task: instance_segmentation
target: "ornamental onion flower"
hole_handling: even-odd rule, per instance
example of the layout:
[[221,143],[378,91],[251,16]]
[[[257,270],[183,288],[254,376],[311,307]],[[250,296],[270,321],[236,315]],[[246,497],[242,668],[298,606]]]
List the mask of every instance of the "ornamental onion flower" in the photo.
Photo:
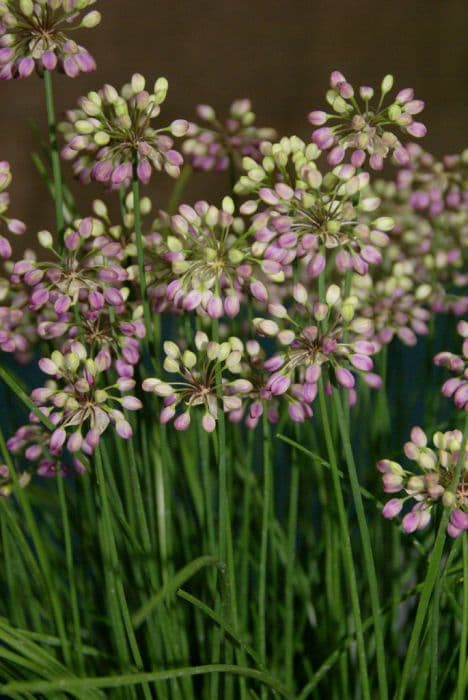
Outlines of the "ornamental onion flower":
[[133,74],[130,83],[124,85],[120,91],[110,85],[105,85],[97,92],[93,91],[78,101],[79,107],[66,113],[67,120],[59,125],[66,142],[61,155],[67,160],[74,160],[74,173],[84,183],[94,180],[108,184],[113,189],[128,185],[131,180],[135,163],[138,179],[144,183],[148,183],[154,170],[163,170],[172,177],[178,177],[183,160],[179,152],[174,149],[172,136],[181,137],[187,132],[188,122],[177,118],[170,125],[155,129],[151,122],[160,115],[160,106],[165,100],[169,84],[165,78],[157,79],[151,92],[145,88],[146,80],[141,74]]
[[310,277],[317,277],[324,268],[330,255],[339,271],[353,269],[360,274],[367,272],[369,265],[379,264],[383,258],[379,249],[389,242],[388,232],[394,227],[391,217],[369,218],[369,213],[379,208],[380,200],[375,196],[361,196],[369,182],[369,174],[357,171],[352,165],[341,165],[322,176],[315,162],[319,152],[314,144],[307,145],[300,139],[291,136],[275,144],[264,142],[261,147],[264,157],[260,165],[246,157],[243,162],[246,174],[241,177],[235,188],[238,194],[255,194],[257,199],[246,202],[240,211],[251,214],[261,209],[262,226],[256,232],[257,244],[256,248],[270,264],[291,265],[297,257],[304,260]]
[[[460,456],[463,438],[460,430],[437,432],[433,435],[433,448],[429,447],[427,436],[421,428],[415,426],[411,432],[411,440],[405,444],[404,449],[406,457],[417,465],[417,471],[406,470],[397,462],[386,459],[377,462],[377,468],[382,474],[385,493],[397,494],[404,490],[406,495],[392,498],[384,507],[383,514],[385,518],[393,518],[401,511],[405,502],[413,499],[415,503],[410,511],[403,517],[402,525],[405,532],[410,533],[425,528],[431,520],[433,507],[438,502],[450,510],[450,521],[446,532],[452,537],[456,537],[468,528],[468,452],[465,444],[463,456]],[[455,484],[458,463],[461,458],[461,474],[459,482]]]
[[256,330],[261,336],[276,338],[284,348],[265,362],[265,367],[271,374],[266,386],[272,396],[287,396],[290,416],[301,423],[308,414],[310,404],[316,399],[319,379],[324,373],[324,379],[351,392],[355,386],[354,372],[358,372],[371,387],[378,388],[382,385],[380,377],[372,372],[373,366],[371,356],[376,350],[375,345],[363,338],[370,325],[369,321],[354,314],[358,301],[356,297],[342,298],[341,289],[336,285],[329,285],[323,302],[310,298],[305,287],[297,282],[293,292],[297,307],[289,312],[280,305],[269,305],[269,311],[275,315],[279,321],[256,317],[253,322]]
[[252,255],[256,223],[247,228],[241,218],[234,216],[234,203],[230,197],[224,197],[221,209],[202,201],[196,202],[194,206],[181,205],[177,214],[167,221],[167,227],[153,233],[147,240],[148,269],[150,277],[150,293],[156,301],[163,295],[173,308],[185,311],[195,310],[212,318],[219,318],[224,314],[234,318],[239,312],[241,302],[245,294],[264,302],[267,297],[267,289],[262,280],[272,279],[276,282],[284,281],[284,274],[279,265],[273,265]]
[[246,99],[239,99],[232,103],[229,110],[229,117],[224,123],[219,120],[213,108],[208,105],[198,105],[196,109],[198,117],[205,122],[208,126],[200,126],[191,122],[182,150],[193,168],[206,171],[211,170],[222,171],[228,169],[231,160],[239,167],[242,156],[248,156],[255,160],[260,160],[261,156],[259,148],[262,141],[275,139],[276,135],[275,130],[270,128],[260,128],[255,126],[255,115],[252,111],[250,100]]
[[[20,220],[8,217],[7,214],[10,202],[10,196],[7,190],[12,180],[12,176],[10,166],[7,161],[0,161],[0,225],[5,224],[9,232],[18,235],[24,234],[26,230],[25,224]],[[11,257],[12,253],[11,244],[7,238],[0,234],[0,258],[7,259]]]
[[47,448],[52,455],[59,454],[65,444],[71,453],[81,450],[89,454],[94,450],[103,432],[112,424],[120,437],[128,440],[132,435],[132,429],[123,410],[139,410],[142,405],[139,399],[127,393],[135,388],[135,380],[126,376],[121,376],[112,384],[108,384],[105,374],[110,368],[110,358],[108,353],[100,351],[93,358],[81,342],[76,341],[71,344],[68,352],[53,351],[50,357],[41,358],[38,365],[44,373],[53,378],[43,387],[33,390],[31,397],[41,410],[46,412],[56,429],[48,437]]
[[459,355],[446,351],[438,353],[434,358],[434,364],[449,369],[455,376],[445,381],[442,387],[442,395],[452,398],[456,407],[467,412],[468,410],[468,322],[461,320],[457,325],[457,330],[463,341],[461,354]]
[[394,132],[395,129],[416,138],[423,137],[427,132],[425,125],[412,119],[424,109],[424,102],[414,98],[414,91],[410,88],[400,90],[392,102],[384,107],[385,96],[392,90],[394,80],[392,75],[385,76],[381,83],[380,98],[373,101],[375,89],[362,85],[357,92],[339,71],[333,71],[330,78],[330,87],[325,98],[334,112],[314,111],[309,114],[309,122],[317,127],[312,134],[312,140],[320,149],[328,151],[328,161],[333,167],[345,159],[347,149],[351,150],[351,163],[356,167],[361,167],[369,155],[369,166],[376,171],[382,169],[385,158],[392,152],[398,163],[408,163],[409,155]]
[[0,79],[27,78],[35,69],[40,75],[45,70],[58,70],[73,78],[81,72],[91,72],[97,67],[93,58],[86,49],[67,36],[67,32],[82,28],[92,28],[98,25],[101,19],[100,12],[93,10],[81,17],[81,13],[95,3],[96,0],[0,0]]
[[[206,432],[215,431],[219,410],[227,412],[241,408],[243,396],[253,390],[250,381],[232,376],[240,373],[243,350],[243,344],[238,338],[232,337],[223,343],[212,342],[204,332],[198,331],[195,335],[195,346],[198,354],[188,350],[182,351],[173,341],[165,341],[164,346],[165,355],[164,368],[167,373],[179,375],[180,379],[173,381],[164,381],[158,378],[146,378],[143,383],[143,391],[151,392],[164,399],[164,407],[160,414],[160,423],[165,424],[173,420],[176,430],[185,431],[191,424],[191,410],[200,406],[203,410],[202,426]],[[221,385],[216,384],[218,374],[222,375]]]

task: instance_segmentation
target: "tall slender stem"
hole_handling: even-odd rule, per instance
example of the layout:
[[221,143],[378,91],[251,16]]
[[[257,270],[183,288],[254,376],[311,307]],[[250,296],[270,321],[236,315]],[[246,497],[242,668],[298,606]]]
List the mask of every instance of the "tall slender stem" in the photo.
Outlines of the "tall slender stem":
[[373,616],[379,686],[379,699],[384,700],[388,697],[388,688],[386,670],[383,627],[380,612],[380,606],[376,571],[369,530],[367,523],[350,437],[347,419],[344,412],[339,392],[334,392],[333,398],[338,420],[346,461],[362,544],[366,574],[369,588],[371,607]]
[[468,630],[468,538],[466,534],[462,534],[463,540],[463,603],[462,626],[461,635],[457,685],[456,700],[464,700],[467,686],[467,677],[466,672],[467,666],[466,662],[467,656]]
[[326,397],[322,379],[319,381],[319,395],[322,423],[331,469],[333,486],[338,512],[339,524],[342,535],[343,559],[350,594],[356,634],[358,660],[361,672],[362,692],[362,697],[367,700],[371,698],[370,693],[365,644],[364,640],[363,625],[354,563],[347,515],[343,495],[341,488],[337,457],[331,430]]
[[272,505],[271,500],[271,489],[272,475],[270,451],[270,440],[268,419],[265,405],[262,420],[263,444],[263,497],[262,520],[260,555],[259,583],[258,590],[259,619],[258,628],[258,651],[263,664],[265,664],[266,658],[266,590],[267,574],[269,527],[270,514]]
[[133,197],[134,216],[137,251],[137,257],[139,277],[140,291],[143,309],[146,332],[147,344],[151,343],[153,339],[153,329],[151,320],[151,316],[147,292],[146,275],[145,271],[142,228],[140,202],[140,186],[137,171],[137,156],[135,156],[133,167],[132,189]]
[[56,122],[52,78],[52,74],[46,70],[44,72],[44,82],[48,127],[49,139],[51,154],[52,171],[54,183],[54,194],[57,234],[60,246],[63,246],[63,239],[65,223],[64,218],[63,184],[61,170],[60,157],[58,149],[57,131]]

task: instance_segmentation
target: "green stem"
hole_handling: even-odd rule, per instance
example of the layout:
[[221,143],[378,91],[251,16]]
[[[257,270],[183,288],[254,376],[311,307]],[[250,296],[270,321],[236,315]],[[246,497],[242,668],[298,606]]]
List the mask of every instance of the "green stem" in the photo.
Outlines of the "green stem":
[[380,606],[376,571],[369,530],[367,523],[350,437],[347,418],[344,413],[342,402],[338,391],[333,394],[334,404],[337,415],[348,471],[353,499],[356,512],[363,550],[365,569],[369,587],[371,607],[374,620],[374,629],[376,649],[377,669],[379,684],[379,699],[384,700],[388,697],[388,688],[386,672],[386,661],[384,645],[384,635],[382,621],[379,614]]
[[347,512],[345,506],[338,470],[338,462],[331,430],[326,397],[323,384],[323,378],[319,383],[319,395],[322,423],[331,469],[333,486],[338,512],[339,525],[342,533],[342,545],[344,564],[351,601],[356,633],[357,653],[361,673],[362,691],[362,697],[367,700],[371,698],[370,693],[365,644],[363,630],[363,624],[359,599],[356,574],[353,558]]
[[149,346],[153,339],[153,330],[151,320],[151,316],[147,292],[146,275],[145,270],[141,216],[140,203],[140,186],[137,171],[137,156],[135,156],[133,167],[133,175],[132,184],[133,200],[135,229],[137,249],[137,257],[139,276],[140,291],[143,308],[144,318],[146,330],[146,342]]
[[78,671],[80,675],[84,675],[84,661],[80,623],[80,617],[74,567],[74,562],[70,522],[68,508],[62,474],[58,470],[56,478],[62,521],[68,582],[70,593],[70,600],[73,626],[74,646],[74,650],[76,654]]
[[53,92],[52,75],[49,71],[44,70],[44,82],[47,117],[52,168],[54,184],[54,195],[56,219],[57,233],[60,246],[63,246],[63,239],[65,223],[64,218],[63,186],[60,159],[58,148],[57,132]]
[[294,574],[294,566],[296,545],[297,529],[298,505],[299,481],[299,466],[296,451],[293,449],[290,485],[288,523],[288,531],[287,536],[288,540],[285,581],[285,674],[287,687],[292,691],[294,686]]
[[[438,574],[446,537],[446,530],[450,515],[449,509],[445,508],[440,522],[422,591],[418,606],[399,686],[394,700],[403,700],[412,673],[417,665],[416,658],[418,651],[420,638],[425,618]],[[451,485],[451,491],[455,492],[459,482],[464,462],[464,454],[468,437],[468,417],[466,417],[464,430],[455,477]]]
[[462,627],[460,645],[460,649],[458,673],[456,700],[464,700],[465,696],[467,682],[466,667],[467,646],[468,638],[468,536],[462,533],[463,543],[463,604]]
[[271,499],[272,472],[270,450],[270,439],[267,412],[267,407],[264,405],[262,420],[263,442],[263,500],[260,557],[258,596],[259,613],[258,616],[258,648],[260,659],[264,665],[266,661],[266,593],[267,573],[269,526],[270,515],[272,506]]

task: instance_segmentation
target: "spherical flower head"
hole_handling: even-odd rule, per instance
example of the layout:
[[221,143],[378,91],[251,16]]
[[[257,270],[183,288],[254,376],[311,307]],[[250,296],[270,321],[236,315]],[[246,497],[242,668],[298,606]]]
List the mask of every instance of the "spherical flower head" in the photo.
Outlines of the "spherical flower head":
[[441,391],[444,396],[452,398],[456,407],[461,410],[468,412],[468,322],[461,320],[457,325],[457,330],[462,339],[462,349],[460,355],[445,351],[438,353],[434,358],[435,365],[444,367],[450,371],[454,376],[444,382]]
[[310,277],[316,277],[323,271],[330,255],[339,271],[353,269],[360,274],[367,272],[369,265],[379,264],[383,258],[379,249],[389,242],[388,232],[394,227],[392,217],[375,217],[371,214],[379,207],[380,198],[364,194],[369,182],[369,173],[359,171],[352,165],[339,165],[323,176],[314,161],[320,153],[314,144],[307,145],[295,136],[275,144],[264,143],[262,147],[265,157],[260,165],[247,158],[243,162],[246,172],[237,183],[235,191],[240,194],[256,194],[257,199],[248,201],[242,208],[248,212],[259,211],[259,219],[263,225],[258,225],[256,249],[271,263],[290,265],[297,258],[303,259]]
[[169,224],[154,241],[151,288],[157,288],[159,294],[163,289],[167,300],[172,303],[173,308],[188,311],[196,310],[200,314],[215,318],[223,316],[235,317],[239,312],[242,299],[246,294],[261,301],[266,301],[267,291],[262,279],[273,278],[277,281],[284,281],[284,276],[279,265],[270,265],[253,254],[252,248],[255,226],[246,227],[242,219],[234,214],[234,203],[230,197],[224,197],[221,209],[214,206],[205,201],[196,202],[194,206],[181,205],[177,214],[170,219]]
[[93,358],[81,342],[76,341],[71,344],[66,352],[53,351],[50,357],[41,358],[39,365],[41,371],[53,379],[44,386],[34,390],[32,394],[32,399],[42,411],[47,413],[56,429],[48,436],[46,446],[52,456],[59,456],[65,445],[71,454],[81,450],[87,454],[92,454],[102,435],[111,423],[120,437],[127,439],[131,437],[132,430],[124,411],[141,409],[142,403],[130,393],[135,388],[135,380],[127,376],[119,376],[114,383],[110,384],[106,381],[106,373],[112,369],[110,354],[105,351],[99,351]]
[[32,309],[37,311],[47,305],[52,305],[56,315],[61,316],[79,304],[84,305],[86,311],[97,312],[109,305],[119,311],[125,306],[125,292],[121,285],[128,279],[128,273],[120,264],[121,248],[120,244],[106,236],[99,222],[90,217],[76,221],[76,227],[65,231],[63,256],[54,250],[53,237],[48,231],[41,231],[38,235],[39,243],[53,255],[55,260],[43,262],[30,258],[26,258],[16,263],[13,268],[13,278],[22,279],[31,290],[30,305]]
[[383,515],[387,518],[392,518],[399,514],[406,501],[413,501],[413,506],[402,519],[402,525],[405,532],[410,533],[424,528],[429,524],[434,504],[439,502],[450,511],[450,520],[447,531],[450,536],[455,537],[468,528],[468,450],[460,430],[437,432],[433,435],[431,448],[425,432],[417,426],[411,430],[411,439],[404,446],[405,455],[415,466],[410,470],[404,469],[399,463],[386,459],[379,461],[377,467],[382,474],[384,492],[394,494],[405,492],[402,496],[393,498],[384,506]]
[[309,120],[316,128],[312,135],[312,140],[322,150],[328,151],[328,161],[332,166],[344,161],[349,149],[351,153],[351,163],[357,167],[362,167],[368,156],[370,167],[375,170],[381,170],[386,157],[392,153],[397,162],[406,163],[409,157],[394,131],[399,131],[416,138],[423,137],[426,133],[426,126],[412,118],[424,109],[424,101],[414,99],[414,93],[412,89],[401,90],[391,103],[385,104],[386,97],[393,87],[393,76],[387,74],[381,82],[380,98],[376,98],[374,89],[367,86],[361,86],[357,92],[340,72],[334,70],[330,79],[330,87],[325,98],[334,112],[314,111],[309,114]]
[[[244,349],[243,344],[238,338],[232,337],[222,343],[211,341],[204,332],[198,331],[195,336],[195,352],[181,349],[176,343],[169,341],[164,342],[165,359],[164,368],[167,373],[179,376],[176,381],[164,381],[158,378],[146,378],[143,383],[143,390],[155,394],[164,399],[164,407],[160,415],[160,423],[165,424],[172,420],[176,429],[182,431],[187,430],[191,422],[191,413],[193,409],[203,411],[202,424],[205,431],[211,432],[215,431],[219,408],[225,412],[241,408],[242,404],[242,397],[252,391],[252,385],[249,381],[236,377],[241,371],[241,362]],[[221,384],[217,383],[221,376]]]
[[265,362],[265,368],[271,373],[266,388],[274,396],[284,396],[289,403],[296,407],[289,411],[293,420],[303,420],[308,415],[304,412],[316,398],[318,391],[318,382],[321,376],[333,386],[340,387],[352,392],[355,386],[355,373],[359,374],[372,387],[379,388],[381,384],[380,377],[372,372],[373,366],[371,356],[375,351],[374,345],[362,338],[369,325],[367,320],[355,315],[356,298],[350,297],[343,299],[341,289],[336,285],[332,285],[327,289],[325,301],[321,302],[309,297],[305,288],[297,283],[293,292],[298,308],[287,311],[284,307],[270,305],[269,309],[278,320],[255,318],[253,322],[258,334],[265,337],[275,337],[285,348]]
[[0,5],[0,78],[5,79],[29,77],[35,69],[40,75],[46,70],[51,71],[56,69],[73,78],[81,72],[90,72],[96,69],[95,61],[88,51],[67,36],[68,32],[81,28],[92,28],[98,25],[102,16],[96,11],[85,12],[97,0],[1,0]]
[[394,338],[398,338],[402,343],[410,347],[416,344],[419,336],[426,336],[429,332],[428,322],[431,314],[424,305],[424,299],[417,295],[420,287],[415,284],[413,266],[407,261],[403,263],[396,263],[389,269],[389,265],[383,265],[376,270],[373,275],[353,275],[351,286],[351,291],[359,300],[358,310],[361,315],[370,321],[371,325],[366,337],[370,340],[379,348],[390,343]]
[[[26,227],[24,223],[17,219],[8,217],[7,214],[10,202],[10,196],[7,190],[12,180],[12,176],[10,166],[7,161],[0,161],[0,226],[6,226],[9,232],[15,235],[21,235],[25,233]],[[0,234],[0,258],[4,259],[9,259],[13,253],[9,239]]]
[[177,119],[167,126],[155,129],[151,122],[160,115],[160,106],[165,100],[168,88],[167,80],[163,77],[156,80],[152,92],[146,89],[146,80],[139,74],[134,74],[130,82],[119,91],[109,84],[97,92],[90,92],[86,97],[80,98],[78,108],[67,112],[68,121],[60,124],[66,143],[61,155],[68,160],[74,160],[74,174],[84,183],[94,180],[105,183],[112,189],[128,186],[135,172],[141,183],[148,183],[154,170],[164,171],[172,177],[178,177],[183,160],[179,152],[174,149],[172,136],[181,136],[188,130],[188,121]]
[[192,122],[182,149],[194,169],[206,171],[212,170],[221,171],[227,170],[231,160],[239,167],[242,157],[247,156],[255,160],[261,160],[260,143],[265,140],[270,140],[276,138],[276,132],[270,128],[260,128],[255,125],[255,117],[249,99],[240,99],[233,102],[229,111],[229,116],[224,123],[219,121],[213,108],[208,105],[197,105],[197,116],[207,124],[202,127]]

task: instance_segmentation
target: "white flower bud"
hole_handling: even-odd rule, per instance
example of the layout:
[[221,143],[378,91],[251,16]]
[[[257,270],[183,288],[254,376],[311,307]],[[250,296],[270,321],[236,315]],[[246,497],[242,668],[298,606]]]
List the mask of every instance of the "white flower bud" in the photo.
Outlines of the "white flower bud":
[[391,90],[393,86],[394,80],[393,76],[391,74],[387,74],[382,81],[381,86],[381,90],[383,94],[387,93]]
[[47,249],[52,248],[53,246],[53,238],[50,232],[45,230],[38,232],[38,240],[41,246]]
[[97,26],[101,21],[101,13],[97,11],[91,11],[84,16],[81,21],[80,26],[86,28],[93,28]]

